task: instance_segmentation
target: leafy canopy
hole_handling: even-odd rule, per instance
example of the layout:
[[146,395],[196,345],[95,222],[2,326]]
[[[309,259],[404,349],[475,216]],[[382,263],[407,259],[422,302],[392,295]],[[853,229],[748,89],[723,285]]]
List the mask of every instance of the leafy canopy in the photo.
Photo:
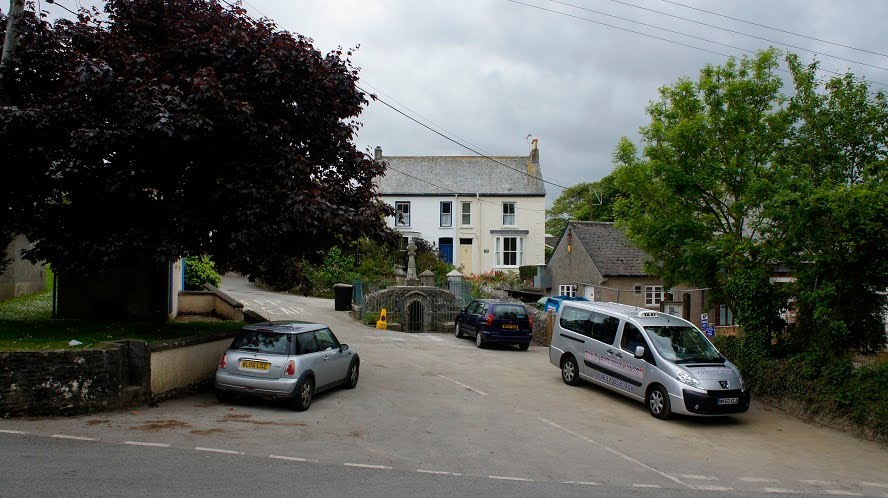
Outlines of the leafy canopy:
[[207,254],[224,270],[232,269],[251,275],[281,259],[319,256],[334,245],[346,244],[365,235],[378,239],[388,233],[382,218],[390,210],[374,197],[372,179],[385,169],[351,143],[360,124],[354,121],[368,101],[356,87],[359,71],[349,63],[350,51],[337,50],[325,55],[314,48],[311,39],[277,29],[271,21],[250,19],[240,7],[227,8],[216,1],[175,0],[108,0],[104,16],[83,11],[77,21],[58,20],[51,25],[26,13],[18,24],[22,43],[2,74],[12,105],[0,108],[0,146],[4,179],[0,188],[0,232],[24,233],[36,246],[26,255],[33,261],[51,261],[58,271],[99,272],[140,252],[159,260],[191,254]]

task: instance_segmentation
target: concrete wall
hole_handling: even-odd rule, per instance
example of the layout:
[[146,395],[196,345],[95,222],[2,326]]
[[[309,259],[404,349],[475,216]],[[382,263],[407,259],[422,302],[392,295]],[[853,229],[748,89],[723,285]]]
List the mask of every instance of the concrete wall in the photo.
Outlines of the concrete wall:
[[150,367],[151,375],[150,387],[152,397],[155,401],[169,398],[184,390],[205,384],[213,379],[222,354],[231,344],[237,332],[207,337],[194,337],[163,343],[155,343],[151,345]]
[[177,302],[177,314],[184,315],[200,315],[211,316],[234,321],[244,321],[243,304],[208,283],[203,291],[179,291]]
[[31,245],[24,236],[19,236],[5,249],[7,257],[12,261],[0,277],[0,300],[5,300],[10,298],[37,292],[45,288],[45,269],[43,265],[34,265],[21,258],[21,250],[30,248]]
[[[437,196],[385,195],[381,198],[393,207],[396,201],[410,202],[411,216],[409,227],[394,227],[394,217],[387,218],[388,223],[406,237],[420,237],[437,245],[441,237],[453,238],[453,264],[465,274],[476,274],[496,270],[516,270],[518,266],[512,267],[497,266],[495,259],[495,239],[498,235],[490,231],[503,230],[522,232],[513,235],[524,238],[523,265],[536,265],[545,263],[545,198],[524,196],[483,196],[479,198],[472,196]],[[516,202],[515,226],[504,226],[502,222],[502,202]],[[440,205],[442,201],[452,202],[452,227],[440,227]],[[471,261],[461,261],[460,239],[472,239]],[[462,202],[471,202],[471,224],[462,226]]]

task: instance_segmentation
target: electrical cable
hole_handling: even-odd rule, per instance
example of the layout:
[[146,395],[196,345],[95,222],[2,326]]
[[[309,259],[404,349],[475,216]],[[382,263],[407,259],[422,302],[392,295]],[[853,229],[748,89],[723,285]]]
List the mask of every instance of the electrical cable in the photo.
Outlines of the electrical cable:
[[79,16],[80,15],[76,12],[59,3],[58,4],[58,0],[45,0],[50,4],[56,5],[59,7],[75,16]]
[[[823,56],[832,58],[877,69],[888,71],[888,67],[880,66],[825,53],[751,34],[746,33],[723,27],[671,14],[665,12],[636,5],[619,0],[608,0],[613,2],[653,12],[675,18],[709,27],[714,28],[791,48],[808,52]],[[634,20],[614,15],[558,0],[548,0],[549,2],[622,20],[665,31],[740,50],[751,52],[750,50],[741,48],[681,32]]]
[[[849,49],[884,57],[888,57],[888,54],[873,51],[814,37],[751,21],[711,11],[669,0],[659,0],[667,3],[717,16],[744,23],[800,37]],[[613,2],[618,0],[609,0]]]
[[[508,2],[555,14],[620,30],[674,44],[717,55],[728,58],[734,57],[734,55],[728,54],[678,41],[644,32],[591,19],[552,9],[515,0],[505,0]],[[818,70],[835,75],[843,76],[843,73],[822,68],[818,68]],[[873,80],[867,80],[868,82],[888,88],[888,84]],[[789,74],[791,72],[782,68],[776,68],[776,70]]]

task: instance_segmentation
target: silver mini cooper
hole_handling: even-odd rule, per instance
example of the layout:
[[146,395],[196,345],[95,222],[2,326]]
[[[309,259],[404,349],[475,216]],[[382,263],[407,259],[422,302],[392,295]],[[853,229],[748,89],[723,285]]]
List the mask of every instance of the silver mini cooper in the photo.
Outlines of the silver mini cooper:
[[309,408],[315,393],[339,386],[349,389],[356,387],[359,375],[360,360],[357,351],[339,342],[328,326],[322,324],[299,322],[267,322],[245,326],[222,356],[215,377],[215,394],[221,402],[231,402],[237,394],[274,399],[288,400],[296,410],[303,411]]

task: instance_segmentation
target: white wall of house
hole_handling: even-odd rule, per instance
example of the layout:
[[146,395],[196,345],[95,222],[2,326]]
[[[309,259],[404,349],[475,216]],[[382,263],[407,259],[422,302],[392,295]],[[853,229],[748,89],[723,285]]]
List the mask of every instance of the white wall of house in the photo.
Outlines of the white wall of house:
[[[396,208],[399,202],[409,202],[409,224],[400,227],[393,216],[387,222],[408,237],[418,236],[439,246],[441,238],[451,238],[453,242],[453,264],[465,274],[476,274],[496,270],[517,270],[518,266],[545,264],[545,198],[541,196],[455,196],[382,195],[382,200]],[[441,226],[442,202],[451,202],[450,226]],[[514,206],[514,216],[507,215],[504,221],[503,203]]]

